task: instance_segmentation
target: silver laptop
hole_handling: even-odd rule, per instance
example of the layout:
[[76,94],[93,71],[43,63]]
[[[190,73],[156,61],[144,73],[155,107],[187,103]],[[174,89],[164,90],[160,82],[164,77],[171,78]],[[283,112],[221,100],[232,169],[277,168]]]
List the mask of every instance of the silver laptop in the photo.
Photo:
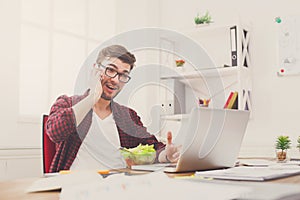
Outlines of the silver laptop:
[[181,155],[176,166],[171,168],[165,168],[164,172],[175,172],[198,171],[232,167],[234,166],[240,150],[241,145],[245,132],[249,118],[250,111],[246,111],[229,109],[194,108],[187,119],[182,121],[182,127],[177,135],[180,137],[184,136],[184,142],[183,142]]

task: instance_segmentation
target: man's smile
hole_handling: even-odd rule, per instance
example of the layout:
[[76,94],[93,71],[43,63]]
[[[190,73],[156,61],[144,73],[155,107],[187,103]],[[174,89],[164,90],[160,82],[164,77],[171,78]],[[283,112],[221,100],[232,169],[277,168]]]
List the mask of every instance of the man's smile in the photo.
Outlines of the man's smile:
[[119,87],[116,85],[110,83],[106,83],[105,86],[107,89],[110,89],[108,90],[112,92],[113,91],[119,90]]

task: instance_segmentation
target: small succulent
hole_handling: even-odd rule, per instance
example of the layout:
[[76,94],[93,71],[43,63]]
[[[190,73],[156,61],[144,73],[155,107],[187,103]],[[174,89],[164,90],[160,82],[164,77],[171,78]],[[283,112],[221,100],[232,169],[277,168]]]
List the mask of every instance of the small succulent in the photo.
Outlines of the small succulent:
[[289,136],[285,136],[281,135],[282,136],[278,136],[276,141],[275,146],[277,150],[281,150],[279,151],[277,151],[277,158],[279,162],[283,162],[286,161],[287,156],[287,152],[284,150],[290,149],[291,147],[291,139],[290,141]]
[[290,141],[289,136],[285,136],[281,135],[282,136],[278,136],[276,142],[275,147],[276,145],[276,149],[279,149],[283,151],[284,150],[290,149],[291,147],[291,139]]
[[196,24],[202,24],[206,23],[208,24],[212,22],[212,19],[207,10],[206,14],[200,17],[198,12],[197,16],[194,18],[195,25]]

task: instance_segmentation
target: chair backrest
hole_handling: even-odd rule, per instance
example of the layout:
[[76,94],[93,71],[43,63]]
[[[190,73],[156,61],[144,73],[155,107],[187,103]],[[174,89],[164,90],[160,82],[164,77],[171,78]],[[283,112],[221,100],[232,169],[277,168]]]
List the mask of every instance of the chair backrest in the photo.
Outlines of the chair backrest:
[[55,147],[55,143],[51,141],[47,134],[46,133],[46,123],[48,119],[48,115],[43,115],[43,120],[42,118],[43,123],[42,128],[42,142],[43,160],[43,170],[44,174],[47,173],[49,173],[50,166],[53,158],[55,154],[56,149]]

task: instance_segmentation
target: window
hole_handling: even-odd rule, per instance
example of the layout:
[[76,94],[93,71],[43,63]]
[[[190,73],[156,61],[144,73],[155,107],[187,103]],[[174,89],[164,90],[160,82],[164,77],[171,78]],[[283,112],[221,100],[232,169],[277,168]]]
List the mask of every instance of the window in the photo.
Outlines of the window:
[[19,104],[19,114],[22,118],[27,116],[39,119],[42,113],[48,113],[51,106],[57,97],[62,94],[72,95],[76,78],[82,64],[90,52],[102,41],[115,34],[115,20],[116,16],[115,5],[115,1],[93,0],[22,0],[22,5],[20,41],[20,45]]

